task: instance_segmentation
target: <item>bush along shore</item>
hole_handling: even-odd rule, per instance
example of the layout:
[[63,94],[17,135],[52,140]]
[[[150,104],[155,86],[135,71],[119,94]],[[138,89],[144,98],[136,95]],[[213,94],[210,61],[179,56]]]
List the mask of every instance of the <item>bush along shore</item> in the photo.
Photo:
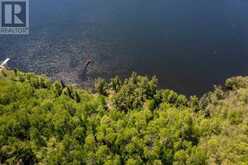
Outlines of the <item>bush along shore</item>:
[[248,77],[235,77],[228,79],[222,87],[217,87],[200,97],[187,97],[168,89],[158,89],[156,77],[150,78],[133,74],[128,78],[123,80],[116,77],[108,81],[101,79],[96,80],[94,89],[90,91],[76,86],[65,85],[62,81],[51,81],[44,76],[12,70],[1,69],[0,74],[0,164],[18,164],[85,165],[99,165],[103,164],[114,165],[133,165],[146,164],[150,165],[175,164],[181,165],[190,164],[200,165],[205,164],[248,164]]

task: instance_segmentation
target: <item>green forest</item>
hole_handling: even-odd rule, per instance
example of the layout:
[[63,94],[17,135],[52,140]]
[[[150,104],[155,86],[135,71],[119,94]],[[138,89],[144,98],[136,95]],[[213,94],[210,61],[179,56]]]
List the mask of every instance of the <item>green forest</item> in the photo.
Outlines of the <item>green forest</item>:
[[194,96],[188,97],[168,89],[158,89],[157,84],[158,80],[154,77],[141,76],[134,73],[127,79],[122,79],[115,77],[109,80],[96,79],[94,89],[83,89],[75,85],[65,84],[61,81],[50,81],[46,76],[23,72],[16,70],[10,70],[2,69],[0,73],[0,164],[11,164],[66,165],[139,165],[143,164],[152,165],[172,164],[179,165],[186,165],[223,164],[248,165],[248,77],[234,77],[226,80],[223,86],[216,86],[209,92],[200,97]]

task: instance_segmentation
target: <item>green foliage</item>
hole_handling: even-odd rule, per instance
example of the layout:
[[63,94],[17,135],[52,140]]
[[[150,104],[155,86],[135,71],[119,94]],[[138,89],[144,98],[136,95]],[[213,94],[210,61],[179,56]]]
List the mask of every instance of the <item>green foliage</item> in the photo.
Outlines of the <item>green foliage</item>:
[[130,78],[123,80],[117,77],[108,81],[100,79],[96,81],[95,94],[76,87],[66,85],[60,81],[51,82],[46,77],[17,71],[4,70],[0,72],[0,164],[96,164],[117,165],[128,164],[132,165],[147,164],[161,165],[166,164],[196,164],[248,164],[248,119],[247,115],[248,99],[248,77],[242,77],[232,78],[227,80],[224,87],[216,87],[213,91],[206,94],[201,98],[194,96],[188,98],[171,90],[157,90],[157,79],[140,76],[132,74]]
[[105,90],[108,95],[110,99],[111,105],[112,105],[117,109],[121,111],[125,111],[126,112],[131,109],[135,109],[142,108],[144,104],[145,101],[149,99],[153,99],[153,98],[157,91],[157,80],[154,76],[150,81],[147,77],[139,76],[135,73],[133,73],[130,78],[125,80],[126,81],[122,81],[117,77],[115,78],[110,80],[110,82],[106,82],[103,84],[107,84]]

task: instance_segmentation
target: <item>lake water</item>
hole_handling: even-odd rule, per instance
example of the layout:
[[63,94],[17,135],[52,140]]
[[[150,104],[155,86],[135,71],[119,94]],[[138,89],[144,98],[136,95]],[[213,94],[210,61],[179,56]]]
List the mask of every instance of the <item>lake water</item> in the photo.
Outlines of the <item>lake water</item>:
[[[154,75],[158,77],[160,87],[173,89],[184,94],[201,94],[209,90],[215,84],[222,84],[225,79],[231,76],[248,74],[248,0],[242,0],[153,0],[56,0],[31,0],[30,13],[31,34],[27,36],[0,36],[0,59],[11,57],[10,66],[23,70],[46,74],[52,77],[78,83],[81,81],[90,82],[98,76],[108,78],[114,75],[127,76],[133,71],[141,74]],[[93,61],[88,70],[87,77],[81,79],[77,76],[88,59]]]

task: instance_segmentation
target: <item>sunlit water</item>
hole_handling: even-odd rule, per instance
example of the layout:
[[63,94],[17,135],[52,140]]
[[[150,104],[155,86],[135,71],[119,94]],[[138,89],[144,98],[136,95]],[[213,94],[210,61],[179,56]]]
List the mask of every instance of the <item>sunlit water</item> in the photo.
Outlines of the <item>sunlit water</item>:
[[160,87],[173,89],[179,92],[187,94],[200,94],[210,89],[215,84],[221,84],[227,78],[231,76],[248,74],[248,1],[244,0],[159,0],[153,1],[149,0],[31,0],[30,16],[31,32],[30,36],[0,36],[0,59],[11,56],[10,66],[27,71],[31,71],[48,74],[49,76],[78,82],[77,74],[83,66],[85,61],[90,58],[93,62],[88,69],[87,80],[100,76],[107,78],[115,75],[126,76],[133,71],[143,74],[154,75],[158,77]]

